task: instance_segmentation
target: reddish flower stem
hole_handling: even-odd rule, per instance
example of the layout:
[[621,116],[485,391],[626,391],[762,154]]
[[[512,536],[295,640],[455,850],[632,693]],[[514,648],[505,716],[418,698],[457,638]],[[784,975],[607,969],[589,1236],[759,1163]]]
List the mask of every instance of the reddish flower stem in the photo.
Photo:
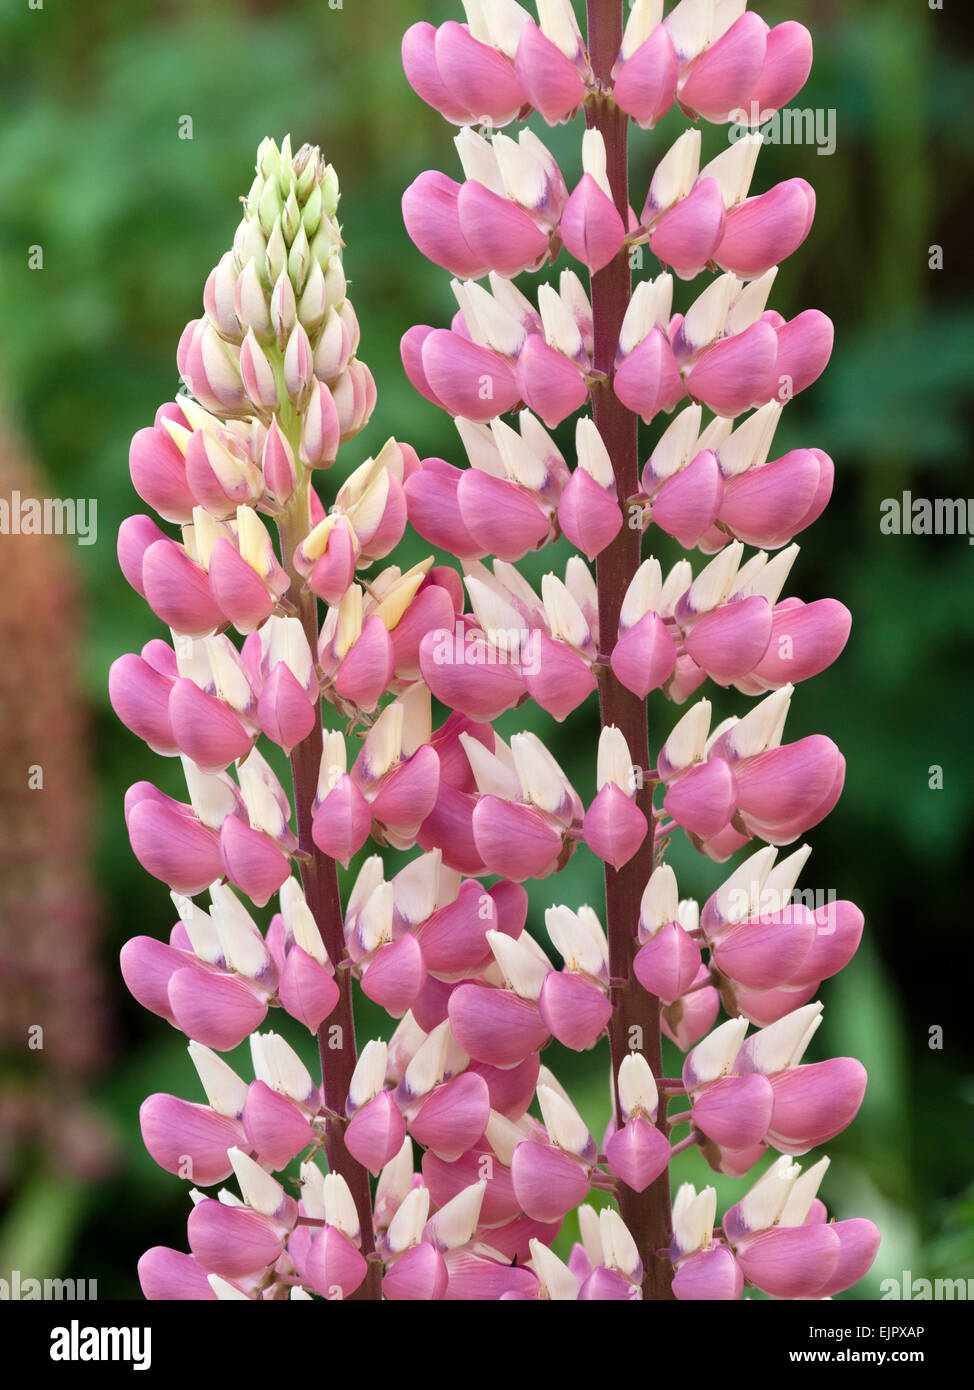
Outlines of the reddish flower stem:
[[[339,965],[345,954],[343,915],[335,861],[321,852],[312,838],[312,806],[316,792],[323,746],[322,722],[320,716],[308,737],[291,751],[291,764],[297,812],[299,847],[306,857],[301,861],[301,875],[305,896],[333,965]],[[338,969],[335,976],[339,991],[338,1004],[317,1030],[325,1106],[336,1115],[344,1114],[350,1081],[357,1059],[352,999],[351,971]],[[292,579],[291,593],[313,655],[317,652],[318,630],[317,600],[294,569],[293,556],[297,544],[310,530],[306,486],[301,486],[280,526],[283,563]],[[367,1258],[374,1250],[371,1194],[368,1171],[349,1154],[344,1141],[344,1124],[330,1117],[325,1124],[325,1152],[330,1172],[343,1175],[354,1199],[362,1233],[362,1252]],[[369,1261],[367,1277],[352,1298],[375,1300],[381,1299],[381,1268]]]
[[[650,826],[641,848],[618,872],[606,864],[606,914],[611,976],[625,982],[614,989],[609,1034],[614,1077],[629,1050],[641,1050],[656,1077],[662,1077],[660,1002],[639,985],[632,972],[640,898],[653,869],[654,842],[651,786],[645,779],[636,799]],[[591,285],[595,332],[595,370],[605,373],[608,382],[593,390],[593,417],[612,460],[618,496],[623,502],[638,491],[638,420],[616,397],[610,386],[619,334],[631,294],[629,251],[624,247],[610,264],[592,276]],[[668,1247],[672,1231],[668,1170],[640,1194],[619,1183],[619,1210],[637,1245],[644,1264],[643,1298],[672,1299],[672,1268],[658,1252]],[[600,640],[610,647],[616,637],[621,601],[641,561],[641,531],[630,527],[627,516],[617,537],[597,558]],[[601,673],[599,685],[602,726],[617,726],[627,741],[635,768],[650,768],[645,702],[624,688],[609,668]],[[606,144],[608,176],[618,211],[628,226],[628,118],[608,97],[592,100],[586,108],[587,125],[600,131]],[[595,76],[605,88],[611,87],[611,69],[618,56],[623,32],[623,0],[587,0],[588,48]],[[657,1125],[667,1135],[666,1107],[661,1102]]]

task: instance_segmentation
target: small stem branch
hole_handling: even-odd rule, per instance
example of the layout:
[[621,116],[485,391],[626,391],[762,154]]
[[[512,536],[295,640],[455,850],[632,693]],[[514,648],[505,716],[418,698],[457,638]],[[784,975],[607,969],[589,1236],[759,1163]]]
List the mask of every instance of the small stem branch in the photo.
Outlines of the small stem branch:
[[[307,902],[317,924],[330,959],[337,967],[345,953],[342,908],[335,861],[320,851],[312,838],[312,808],[317,786],[323,746],[322,724],[320,717],[308,737],[291,752],[291,763],[298,824],[301,878]],[[336,1007],[317,1031],[325,1107],[334,1115],[343,1115],[351,1077],[357,1061],[350,972],[338,969],[335,976],[340,995]],[[317,599],[296,574],[292,558],[297,545],[310,530],[307,480],[298,489],[280,526],[284,566],[290,575],[298,613],[313,655],[317,652],[318,628]],[[343,1175],[354,1199],[362,1233],[362,1253],[367,1257],[374,1251],[371,1193],[368,1173],[346,1149],[343,1124],[333,1118],[325,1123],[324,1145],[329,1171]],[[366,1279],[352,1298],[378,1300],[381,1296],[381,1269],[371,1264]]]
[[[606,864],[606,914],[611,976],[624,982],[616,991],[616,1003],[608,1029],[614,1077],[629,1050],[641,1050],[656,1077],[662,1074],[660,1003],[636,982],[632,969],[640,898],[654,867],[652,785],[646,784],[637,793],[637,802],[651,827],[638,853],[618,871]],[[638,492],[638,422],[611,391],[611,380],[620,330],[631,295],[629,250],[624,246],[613,261],[591,277],[595,341],[595,370],[605,373],[607,383],[592,390],[594,419],[613,463],[618,497],[624,500]],[[672,1268],[656,1252],[669,1246],[671,1235],[669,1176],[666,1171],[641,1194],[620,1183],[618,1196],[621,1215],[637,1244],[644,1266],[643,1297],[652,1300],[672,1299]],[[621,602],[641,560],[641,533],[625,524],[613,542],[597,558],[600,643],[609,649],[616,639]],[[623,687],[610,669],[603,671],[599,685],[602,726],[616,725],[626,737],[634,767],[650,768],[645,703]],[[628,117],[609,99],[591,101],[586,108],[586,125],[600,130],[606,144],[608,176],[618,211],[628,226]],[[623,34],[623,0],[587,0],[588,46],[595,77],[608,89]],[[658,1126],[666,1134],[665,1107],[660,1107]]]

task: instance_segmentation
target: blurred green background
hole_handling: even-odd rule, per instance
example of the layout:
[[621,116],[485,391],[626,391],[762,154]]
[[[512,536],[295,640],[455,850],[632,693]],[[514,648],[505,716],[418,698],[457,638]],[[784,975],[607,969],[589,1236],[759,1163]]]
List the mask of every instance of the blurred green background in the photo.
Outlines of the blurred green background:
[[[109,663],[161,631],[117,571],[113,544],[120,519],[141,507],[128,479],[127,441],[176,390],[175,344],[186,320],[199,314],[203,279],[230,242],[262,136],[319,142],[340,172],[347,273],[380,403],[371,425],[338,462],[342,475],[394,433],[420,450],[460,461],[452,424],[408,387],[398,357],[399,336],[417,321],[444,325],[453,311],[447,275],[428,265],[406,238],[398,207],[403,188],[426,166],[459,173],[448,128],[415,97],[399,71],[399,36],[411,22],[457,17],[452,0],[287,0],[162,0],[157,4],[8,0],[0,24],[0,429],[33,457],[53,495],[98,498],[98,544],[69,549],[83,586],[78,676],[55,658],[41,668],[67,704],[77,686],[90,718],[91,802],[74,808],[93,834],[106,1058],[84,1083],[105,1131],[97,1159],[79,1168],[57,1140],[6,1139],[1,1170],[0,1272],[97,1278],[100,1297],[137,1297],[136,1258],[155,1242],[185,1248],[186,1192],[143,1153],[136,1115],[143,1096],[159,1089],[200,1099],[182,1036],[132,1003],[117,972],[118,947],[136,931],[167,937],[173,915],[167,893],[131,856],[120,812],[124,787],[144,777],[175,791],[175,775],[114,721],[105,690]],[[813,29],[817,61],[797,105],[836,110],[836,153],[822,158],[813,146],[767,147],[759,162],[755,190],[795,175],[814,183],[819,209],[809,241],[781,270],[771,303],[788,316],[815,305],[835,319],[838,345],[826,376],[787,410],[776,444],[821,446],[836,459],[836,490],[827,514],[805,537],[788,592],[839,597],[855,614],[850,646],[834,668],[798,691],[788,737],[821,730],[837,740],[849,761],[845,794],[826,824],[815,829],[803,885],[857,900],[867,915],[865,942],[852,966],[822,989],[827,1015],[811,1056],[858,1055],[872,1078],[858,1122],[828,1148],[834,1162],[823,1191],[833,1213],[869,1215],[885,1232],[877,1266],[854,1296],[875,1299],[883,1277],[974,1277],[969,873],[974,785],[974,553],[963,537],[882,536],[879,503],[908,489],[923,497],[974,497],[968,430],[974,317],[967,280],[974,73],[956,17],[915,0],[773,0],[757,8],[770,23],[796,17]],[[508,714],[500,729],[547,728],[555,752],[587,801],[594,789],[595,713],[578,711],[562,726]],[[607,1052],[546,1055],[599,1134],[607,1116]],[[532,888],[533,925],[550,901],[602,903],[597,861],[582,850],[560,877]],[[654,162],[681,128],[672,117],[656,132],[633,138],[633,201],[640,208]],[[34,924],[2,895],[2,991],[17,991],[20,941]],[[682,894],[706,898],[723,871],[683,849],[675,857]],[[44,1060],[18,1045],[5,1055],[3,1089],[29,1091]],[[579,125],[543,132],[572,183],[578,172]],[[2,605],[20,610],[37,598],[5,564]],[[657,749],[675,714],[662,700],[651,704],[651,746]],[[689,1154],[679,1172],[700,1184],[709,1171]],[[526,571],[535,578],[566,558],[549,552]],[[704,159],[719,151],[725,133],[706,127]],[[400,552],[410,561],[428,550],[412,536]],[[28,269],[28,247],[43,247],[43,270]],[[282,1027],[311,1061],[309,1038]],[[48,872],[58,876],[61,846],[52,843]],[[177,138],[183,116],[193,117],[193,139]],[[943,269],[929,268],[932,246],[943,247]],[[943,768],[942,789],[929,787],[932,766]],[[0,749],[11,716],[0,709]]]

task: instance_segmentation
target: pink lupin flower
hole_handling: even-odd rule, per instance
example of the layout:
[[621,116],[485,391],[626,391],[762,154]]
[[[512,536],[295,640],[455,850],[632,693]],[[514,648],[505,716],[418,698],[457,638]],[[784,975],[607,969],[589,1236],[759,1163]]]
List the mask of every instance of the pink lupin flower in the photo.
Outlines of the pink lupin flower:
[[804,85],[810,71],[812,60],[812,41],[807,29],[799,23],[787,21],[770,29],[767,34],[765,58],[758,81],[735,117],[758,125],[781,107],[786,106]]
[[[740,1178],[773,1146],[796,1154],[838,1132],[860,1104],[865,1075],[853,1059],[801,1060],[821,1009],[809,1000],[857,947],[863,918],[850,903],[814,912],[791,900],[806,849],[776,863],[776,850],[822,818],[841,792],[845,762],[824,735],[783,742],[793,686],[835,660],[850,630],[842,605],[782,597],[800,533],[822,512],[833,486],[832,461],[814,447],[770,457],[783,406],[817,377],[831,353],[831,324],[814,310],[787,322],[767,303],[778,265],[809,233],[815,197],[801,179],[751,193],[759,145],[751,99],[785,100],[807,74],[805,32],[704,0],[634,3],[617,55],[593,6],[586,44],[568,0],[540,0],[537,24],[515,0],[465,0],[466,24],[414,25],[402,46],[414,90],[455,124],[463,182],[424,173],[403,196],[403,221],[421,252],[456,275],[453,322],[410,329],[400,343],[405,372],[421,395],[454,417],[469,467],[417,454],[394,439],[332,484],[310,482],[369,421],[377,400],[343,271],[337,177],[316,150],[264,141],[232,249],[218,261],[176,355],[187,389],[132,445],[135,487],[179,533],[133,517],[118,536],[122,573],[175,632],[112,670],[111,699],[128,727],[185,769],[187,805],[139,783],[126,799],[130,838],[141,863],[174,888],[179,917],[167,944],[136,938],[122,953],[124,979],[140,1001],[186,1033],[208,1104],[155,1095],[143,1107],[147,1146],[164,1167],[239,1185],[199,1201],[189,1221],[190,1253],[151,1251],[141,1271],[147,1294],[254,1301],[294,1299],[573,1301],[740,1297],[744,1280],[774,1297],[826,1297],[860,1278],[876,1251],[870,1222],[828,1223],[816,1181],[782,1159],[715,1232],[713,1191],[680,1190],[671,1214],[665,1172],[672,1154],[694,1144],[712,1169]],[[598,686],[602,711],[596,795],[587,811],[538,732],[501,739],[489,722],[529,699],[555,721],[569,720]],[[657,165],[639,219],[629,206],[626,122],[652,128],[674,104],[743,135],[701,169],[699,133],[681,135]],[[563,870],[581,838],[606,863],[606,931],[593,908],[551,907],[545,919],[560,970],[527,930],[527,881]],[[607,1033],[614,1066],[604,1154],[539,1054],[553,1038],[581,1053]],[[756,836],[767,842],[705,902],[681,901],[664,850],[680,827],[700,853],[722,862]],[[760,701],[711,730],[711,702],[700,699],[650,753],[639,705],[652,690],[681,705],[708,679]],[[536,110],[556,125],[586,104],[588,123],[573,191],[539,137],[496,130]],[[276,1034],[256,1031],[276,1006],[317,1035],[321,1082]],[[570,269],[530,299],[511,281],[564,249],[590,270],[591,297]],[[564,1217],[597,1186],[620,1207],[578,1212],[584,1245],[565,1264],[549,1250]],[[643,560],[638,532],[650,524],[711,559],[701,567]],[[358,990],[399,1024],[358,1051],[349,1030]],[[559,537],[581,552],[534,588],[515,566]],[[343,907],[338,875],[369,839],[408,859],[395,873],[369,852]],[[636,427],[689,397],[639,470]],[[384,564],[410,524],[447,557]],[[665,269],[629,291],[628,252],[646,243]],[[688,1055],[680,1083],[658,1076],[660,1032]],[[302,1162],[300,1204],[286,1196],[285,1166],[321,1146],[330,1171]],[[574,473],[546,431],[579,412]],[[725,272],[674,313],[674,283],[709,268]],[[248,1085],[217,1056],[250,1036],[255,1080]],[[290,755],[293,796],[259,753],[262,735]],[[280,897],[265,933],[246,911]],[[670,1148],[670,1125],[690,1122],[689,1137]],[[681,1089],[690,1108],[666,1114]],[[362,740],[349,768],[346,738]]]

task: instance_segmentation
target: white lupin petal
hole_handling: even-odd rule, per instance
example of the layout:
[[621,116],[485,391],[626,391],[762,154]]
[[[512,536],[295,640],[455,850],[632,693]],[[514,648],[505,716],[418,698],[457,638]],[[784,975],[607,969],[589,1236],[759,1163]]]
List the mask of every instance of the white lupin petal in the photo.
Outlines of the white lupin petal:
[[569,791],[569,783],[553,756],[537,736],[528,731],[511,737],[510,746],[524,798],[543,811],[553,813],[561,807]]
[[492,647],[509,658],[518,658],[530,634],[525,625],[523,616],[495,588],[472,576],[466,576],[465,583],[474,615]]
[[744,1041],[748,1026],[747,1018],[740,1017],[726,1021],[695,1046],[688,1060],[692,1068],[695,1084],[716,1081],[729,1073]]
[[210,1273],[205,1276],[218,1301],[251,1301],[250,1296],[218,1275]]
[[778,1219],[777,1225],[785,1227],[800,1226],[805,1224],[812,1204],[816,1197],[822,1180],[830,1164],[830,1159],[825,1155],[796,1179]]
[[677,879],[672,867],[665,863],[659,865],[653,872],[642,895],[640,906],[639,921],[641,930],[649,935],[655,935],[664,925],[677,920],[679,905],[679,897]]
[[[217,1194],[217,1200],[223,1205],[235,1208],[242,1208],[247,1204],[236,1194],[225,1188],[220,1188]],[[195,1206],[201,1201],[207,1199],[210,1194],[202,1193],[195,1189],[191,1189],[190,1195]]]
[[608,961],[608,942],[607,937],[597,914],[588,904],[582,904],[579,908],[577,914],[580,923],[596,947],[603,962],[607,965]]
[[740,1217],[751,1232],[769,1229],[777,1223],[801,1170],[799,1165],[786,1155],[782,1155],[766,1171],[739,1203]]
[[661,22],[663,13],[663,0],[634,0],[625,29],[620,54],[620,58],[624,61],[630,58]]
[[492,573],[481,566],[484,575],[492,577],[484,581],[499,584],[504,596],[518,600],[532,617],[536,617],[542,623],[546,617],[544,605],[530,585],[513,564],[495,558],[492,567]]
[[504,355],[514,358],[519,353],[526,336],[526,329],[519,319],[509,312],[482,286],[474,282],[452,281],[453,289],[462,313],[473,340],[480,345],[491,348]]
[[194,954],[200,959],[212,964],[220,963],[224,958],[222,945],[213,921],[207,913],[190,899],[173,891],[170,895],[189,938]]
[[488,45],[492,42],[489,29],[487,24],[485,8],[489,0],[461,0],[471,35],[479,41]]
[[543,34],[570,59],[574,61],[582,49],[582,39],[570,0],[537,0],[537,8],[539,19],[539,26]]
[[286,1195],[283,1187],[253,1159],[236,1146],[227,1149],[227,1158],[231,1163],[245,1202],[252,1209],[266,1216],[273,1216],[281,1209]]
[[695,899],[682,899],[678,907],[677,920],[687,933],[691,934],[699,929],[700,919],[700,907]]
[[404,720],[404,711],[400,702],[394,701],[385,707],[370,729],[362,745],[362,761],[372,779],[378,779],[397,765],[401,757]]
[[195,813],[205,825],[218,830],[228,814],[232,814],[236,808],[236,801],[229,779],[205,773],[187,756],[181,754],[180,758],[191,804]]
[[272,543],[269,534],[253,508],[242,505],[237,508],[237,540],[241,556],[260,576],[265,577],[270,573],[275,556]]
[[533,1237],[529,1243],[532,1264],[540,1282],[542,1297],[555,1301],[575,1301],[578,1297],[580,1282],[563,1261],[547,1246]]
[[649,192],[650,205],[656,215],[666,211],[690,192],[698,175],[702,139],[700,129],[690,128],[677,139],[658,163],[652,177]]
[[618,1098],[621,1111],[627,1119],[638,1113],[655,1122],[658,1107],[658,1088],[650,1066],[643,1054],[634,1052],[627,1055],[621,1062],[618,1073]]
[[537,417],[525,408],[519,412],[518,421],[521,434],[525,441],[537,456],[545,461],[548,466],[566,462],[551,436]]
[[590,1204],[586,1203],[579,1206],[577,1210],[581,1240],[587,1257],[594,1270],[605,1263],[605,1253],[602,1246],[601,1235],[598,1212]]
[[760,907],[762,913],[783,911],[789,903],[801,872],[811,853],[811,846],[806,844],[778,863],[769,875],[762,890]]
[[213,679],[205,641],[188,638],[173,632],[173,645],[176,657],[177,670],[180,676],[191,680],[202,689],[206,689]]
[[777,848],[770,846],[765,846],[745,860],[719,887],[714,894],[714,906],[721,920],[732,925],[748,919],[758,907],[764,885],[777,857]]
[[777,553],[763,565],[754,578],[742,583],[739,575],[731,593],[750,597],[756,595],[765,597],[770,605],[774,606],[777,601],[800,551],[800,547],[794,543]]
[[490,427],[509,480],[533,491],[543,489],[548,477],[548,471],[543,462],[528,445],[521,434],[497,416],[491,423]]
[[523,26],[530,18],[528,12],[514,0],[484,0],[483,8],[493,46],[510,58],[514,59]]
[[281,888],[279,896],[282,918],[286,928],[297,945],[322,966],[329,966],[329,958],[317,924],[298,881],[292,877]]
[[225,962],[231,970],[248,979],[256,979],[266,971],[271,959],[262,936],[252,923],[245,924],[233,910],[226,907],[223,903],[216,902],[211,910],[211,916],[221,947]]
[[299,1170],[299,1175],[301,1186],[301,1200],[307,1216],[320,1220],[324,1220],[324,1174],[313,1161],[309,1160],[301,1163]]
[[491,1109],[485,1132],[485,1138],[499,1161],[504,1167],[510,1167],[515,1149],[527,1136],[518,1125],[499,1112]]
[[359,911],[374,890],[383,880],[383,864],[380,855],[372,855],[365,860],[350,893],[346,909],[346,917],[350,916]]
[[699,178],[713,178],[719,185],[725,206],[728,210],[740,203],[747,197],[755,169],[758,155],[763,143],[763,137],[754,131],[749,133],[718,155],[700,170]]
[[227,638],[222,635],[205,638],[203,643],[212,675],[213,683],[217,696],[238,712],[246,710],[254,705],[254,693],[246,674],[235,657],[235,650]]
[[593,128],[585,131],[582,140],[582,163],[584,173],[590,175],[610,200],[614,201],[607,173],[607,154],[604,139],[600,131]]
[[665,23],[682,66],[695,57],[711,42],[716,8],[716,0],[682,0],[666,18]]
[[504,184],[497,158],[491,143],[470,127],[463,127],[453,140],[466,178],[478,182],[499,196],[505,196]]
[[[251,828],[265,833],[272,839],[281,839],[287,831],[287,821],[279,803],[263,774],[263,761],[255,748],[237,768],[241,792],[246,807]],[[261,762],[251,761],[259,757]]]
[[760,467],[766,463],[783,408],[780,402],[772,400],[744,419],[716,450],[722,472],[725,477],[735,476],[751,468]]
[[419,1243],[429,1216],[430,1196],[429,1188],[423,1187],[416,1187],[408,1193],[398,1208],[388,1228],[387,1239],[390,1251],[400,1253]]
[[470,1056],[463,1049],[457,1041],[449,1026],[447,1032],[447,1047],[444,1062],[444,1078],[448,1079],[459,1074],[467,1069],[471,1060]]
[[722,335],[730,306],[740,289],[741,283],[733,274],[728,273],[720,276],[709,285],[690,307],[681,325],[680,332],[682,337],[694,352],[712,343]]
[[361,1052],[349,1083],[348,1100],[355,1109],[359,1109],[377,1096],[384,1089],[388,1058],[388,1045],[385,1041],[373,1039],[366,1043]]
[[673,1207],[673,1233],[681,1252],[687,1253],[707,1247],[711,1244],[716,1213],[717,1190],[711,1186],[704,1187],[698,1195],[691,1184],[683,1184],[678,1191]]
[[547,344],[570,359],[574,359],[583,352],[583,340],[575,316],[556,289],[549,284],[542,284],[538,290],[538,310],[541,317]]
[[328,1225],[335,1227],[351,1241],[357,1242],[361,1232],[360,1222],[354,1200],[346,1180],[341,1174],[329,1173],[324,1177],[323,1192],[325,1219]]
[[750,757],[780,745],[782,735],[794,688],[790,683],[771,693],[750,710],[734,727],[730,740],[734,753],[739,758]]
[[277,1033],[251,1034],[251,1049],[256,1073],[259,1064],[262,1070],[260,1077],[267,1085],[301,1104],[305,1104],[316,1095],[316,1088],[307,1068],[287,1041]]
[[271,616],[260,629],[261,647],[270,671],[279,662],[283,661],[302,686],[307,686],[313,674],[313,657],[301,622],[296,618]]
[[430,1032],[417,1050],[407,1068],[403,1080],[404,1089],[413,1097],[424,1096],[442,1081],[450,1038],[449,1020],[444,1020]]
[[729,596],[732,591],[744,549],[741,543],[735,541],[725,547],[704,567],[691,586],[687,597],[690,609],[696,615],[702,615],[719,607]]
[[659,611],[664,615],[671,615],[676,603],[688,589],[693,579],[693,571],[689,561],[685,559],[680,559],[667,574],[663,583]]
[[650,611],[660,612],[662,600],[662,576],[660,564],[654,557],[650,557],[640,565],[630,583],[621,606],[619,624],[621,630],[628,630]]
[[369,954],[391,941],[394,910],[394,891],[391,883],[382,883],[375,889],[359,912],[356,923],[356,930],[364,952]]
[[599,1216],[601,1241],[605,1255],[605,1261],[607,1266],[618,1270],[628,1277],[633,1278],[639,1269],[641,1262],[637,1246],[628,1228],[617,1211],[612,1208],[606,1207],[601,1210]]
[[748,0],[717,0],[714,10],[714,16],[711,24],[710,43],[716,42],[744,13],[747,7]]
[[678,413],[660,438],[650,457],[650,464],[654,477],[658,479],[669,478],[684,468],[697,453],[697,442],[700,432],[702,409],[699,404],[694,404]]
[[453,1249],[467,1244],[476,1231],[487,1183],[483,1180],[464,1189],[437,1211],[430,1220],[429,1229],[437,1245],[443,1250]]
[[591,636],[588,625],[581,608],[564,583],[553,574],[549,573],[542,578],[542,595],[552,637],[564,641],[579,650],[591,645]]
[[590,417],[582,417],[577,421],[575,441],[579,467],[583,468],[600,486],[608,490],[614,486],[614,473],[610,456],[598,428]]
[[566,1151],[578,1155],[582,1154],[591,1144],[591,1136],[587,1127],[573,1104],[561,1093],[550,1086],[538,1083],[537,1094],[544,1124],[551,1142]]
[[216,1113],[229,1118],[238,1118],[242,1113],[247,1097],[249,1088],[224,1059],[210,1049],[195,1041],[190,1041],[188,1051],[210,1105]]
[[347,771],[347,752],[344,738],[339,731],[325,731],[317,788],[318,800],[323,800]]
[[568,970],[575,971],[580,970],[597,977],[605,966],[605,956],[577,915],[566,906],[553,906],[545,910],[546,928],[552,943],[561,955]]
[[521,786],[517,774],[503,763],[478,740],[468,733],[460,733],[459,738],[471,766],[478,789],[482,795],[493,795],[505,800],[518,800],[521,793]]
[[375,1206],[384,1205],[397,1208],[411,1189],[414,1173],[414,1163],[412,1142],[407,1134],[398,1153],[380,1172],[375,1195]]
[[794,1011],[755,1033],[749,1043],[749,1055],[754,1068],[767,1076],[799,1065],[812,1037],[823,1021],[823,1006],[819,1000]]
[[748,283],[735,298],[728,312],[724,327],[725,332],[728,336],[738,334],[758,321],[765,310],[771,289],[777,276],[778,269],[775,265],[759,277]]
[[577,322],[591,323],[593,313],[590,299],[581,280],[575,271],[565,268],[561,273],[559,279],[559,292],[561,297],[573,314]]
[[697,442],[697,452],[708,449],[716,453],[719,452],[719,448],[732,432],[734,425],[734,420],[726,417],[716,416],[703,430]]
[[303,1287],[298,1285],[292,1285],[289,1294],[289,1301],[314,1301],[311,1294]]
[[620,356],[626,357],[656,326],[666,333],[672,312],[673,280],[669,273],[664,273],[651,280],[640,280],[635,288],[621,326],[618,349]]
[[442,853],[438,848],[411,860],[392,880],[396,913],[411,927],[425,921],[433,912],[438,904],[441,879],[443,872]]
[[597,756],[597,789],[601,790],[607,783],[613,783],[618,786],[628,795],[632,795],[635,788],[635,774],[631,754],[624,735],[615,725],[603,727],[600,735]]
[[509,280],[502,277],[495,271],[490,271],[488,277],[491,292],[498,304],[516,319],[524,323],[530,322],[536,312],[530,300]]
[[705,699],[691,707],[678,722],[667,739],[662,750],[669,764],[677,771],[683,770],[701,758],[705,749],[711,716],[711,703]]
[[591,571],[581,557],[576,555],[571,557],[566,564],[565,579],[566,586],[583,609],[587,607],[595,609],[597,615],[598,595],[596,583]]
[[502,133],[496,133],[493,138],[493,147],[507,196],[526,209],[537,209],[544,201],[548,187],[548,177],[543,162],[532,149]]
[[509,985],[520,997],[534,1001],[538,998],[544,981],[551,970],[550,962],[544,963],[525,945],[502,932],[488,930],[486,937],[489,946]]
[[399,697],[398,702],[403,710],[402,756],[410,757],[421,747],[430,742],[432,734],[432,713],[431,692],[424,682],[417,680]]

